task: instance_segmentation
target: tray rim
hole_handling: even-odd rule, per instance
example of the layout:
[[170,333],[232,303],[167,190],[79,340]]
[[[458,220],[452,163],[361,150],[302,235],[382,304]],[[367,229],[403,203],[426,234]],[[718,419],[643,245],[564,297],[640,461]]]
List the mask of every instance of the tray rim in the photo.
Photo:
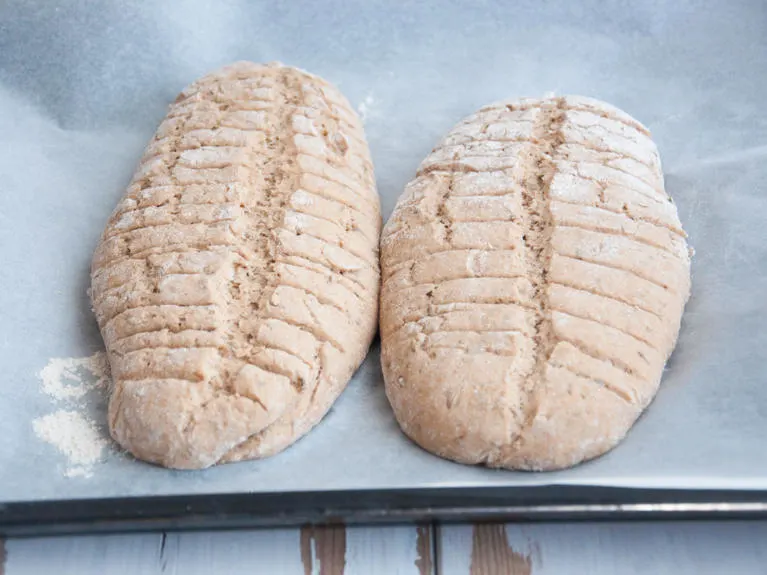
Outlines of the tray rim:
[[308,524],[365,524],[472,521],[487,520],[510,522],[554,521],[598,521],[708,519],[762,519],[767,517],[767,490],[726,490],[644,489],[552,484],[541,487],[495,487],[415,488],[380,490],[356,490],[156,496],[33,501],[0,503],[0,535],[18,537],[104,533],[230,529],[265,527],[297,527]]

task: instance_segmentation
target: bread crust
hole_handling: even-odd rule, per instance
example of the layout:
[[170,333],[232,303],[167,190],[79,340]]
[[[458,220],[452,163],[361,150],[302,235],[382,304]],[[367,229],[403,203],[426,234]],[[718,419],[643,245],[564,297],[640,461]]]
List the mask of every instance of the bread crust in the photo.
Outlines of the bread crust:
[[291,67],[238,62],[199,79],[180,94],[148,146],[127,191],[110,218],[92,261],[92,303],[107,349],[114,380],[109,407],[109,427],[114,440],[138,458],[172,468],[202,468],[221,462],[264,457],[281,451],[310,430],[323,417],[364,358],[376,328],[379,282],[378,244],[381,221],[372,165],[361,123],[344,97],[326,81]]
[[656,393],[666,361],[674,347],[690,285],[690,256],[675,206],[665,191],[659,155],[647,129],[627,114],[603,102],[576,96],[497,102],[478,111],[455,126],[425,160],[399,200],[383,231],[381,245],[382,286],[380,316],[383,369],[387,394],[403,432],[428,451],[459,462],[523,470],[550,470],[568,467],[606,452],[621,440]]

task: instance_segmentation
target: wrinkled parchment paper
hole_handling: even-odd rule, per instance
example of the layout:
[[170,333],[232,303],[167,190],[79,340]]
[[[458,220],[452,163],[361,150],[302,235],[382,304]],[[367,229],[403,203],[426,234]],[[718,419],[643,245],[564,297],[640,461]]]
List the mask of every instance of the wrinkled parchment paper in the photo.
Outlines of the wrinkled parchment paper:
[[[763,111],[767,74],[767,4],[760,1],[684,2],[488,2],[281,2],[234,0],[218,2],[58,2],[35,0],[0,4],[0,469],[0,500],[229,492],[567,483],[621,486],[767,489],[767,379],[764,362],[767,350],[767,122]],[[513,473],[461,466],[427,455],[400,435],[384,395],[376,348],[329,415],[313,433],[277,458],[196,472],[174,472],[146,465],[108,448],[89,477],[66,477],[63,455],[34,435],[31,422],[56,408],[41,390],[39,372],[51,357],[86,357],[102,348],[86,294],[89,260],[104,222],[123,191],[144,147],[174,96],[189,82],[214,68],[238,59],[277,60],[313,71],[338,84],[365,119],[386,218],[420,160],[454,123],[484,104],[506,97],[575,93],[604,99],[628,111],[651,128],[661,151],[667,183],[694,246],[693,296],[687,307],[680,340],[655,402],[620,447],[603,458],[569,471],[543,474]],[[78,404],[104,431],[104,397],[95,392]]]

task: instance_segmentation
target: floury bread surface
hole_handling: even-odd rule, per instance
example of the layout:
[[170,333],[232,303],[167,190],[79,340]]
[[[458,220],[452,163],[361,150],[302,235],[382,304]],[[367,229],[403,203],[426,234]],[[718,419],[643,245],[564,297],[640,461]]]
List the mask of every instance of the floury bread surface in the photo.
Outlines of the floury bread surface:
[[108,351],[114,382],[109,408],[109,427],[114,438],[138,458],[173,468],[201,468],[220,462],[265,457],[282,450],[311,429],[322,418],[364,358],[376,327],[379,281],[378,244],[381,214],[367,145],[360,122],[343,96],[324,80],[293,68],[240,62],[203,77],[182,92],[157,130],[125,195],[110,218],[92,262],[92,302]]
[[674,204],[665,192],[658,152],[646,128],[621,110],[581,96],[503,102],[483,108],[457,125],[422,163],[414,180],[407,186],[382,234],[382,286],[380,320],[383,368],[387,394],[403,431],[426,450],[455,461],[526,470],[547,470],[568,467],[606,452],[621,440],[656,393],[666,361],[674,347],[690,285],[690,255]]

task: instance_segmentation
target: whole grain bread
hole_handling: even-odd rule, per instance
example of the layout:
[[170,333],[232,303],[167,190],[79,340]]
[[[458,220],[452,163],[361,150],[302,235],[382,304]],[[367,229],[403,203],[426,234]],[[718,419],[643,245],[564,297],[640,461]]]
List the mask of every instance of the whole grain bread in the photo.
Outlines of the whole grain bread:
[[421,164],[415,179],[408,184],[382,234],[380,327],[386,392],[403,431],[426,450],[460,462],[526,470],[546,470],[568,467],[601,454],[618,444],[656,393],[665,363],[674,347],[690,285],[690,257],[676,209],[665,191],[659,156],[647,129],[623,111],[583,96],[504,101],[484,108],[459,123]]
[[140,459],[175,468],[202,468],[221,462],[264,457],[281,451],[310,430],[326,413],[364,357],[376,328],[379,282],[378,244],[381,220],[371,161],[360,121],[339,91],[318,77],[278,64],[260,65],[240,61],[202,78],[181,92],[147,148],[126,193],[109,220],[92,260],[92,304],[107,347],[114,383],[109,408],[109,426],[115,441]]

